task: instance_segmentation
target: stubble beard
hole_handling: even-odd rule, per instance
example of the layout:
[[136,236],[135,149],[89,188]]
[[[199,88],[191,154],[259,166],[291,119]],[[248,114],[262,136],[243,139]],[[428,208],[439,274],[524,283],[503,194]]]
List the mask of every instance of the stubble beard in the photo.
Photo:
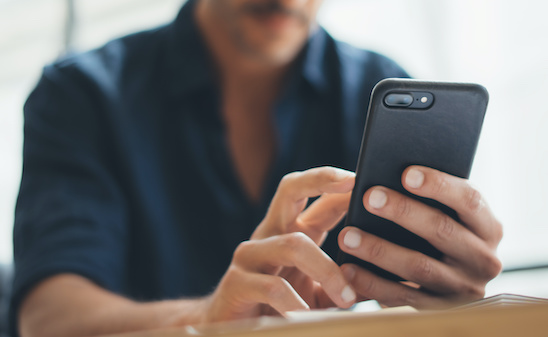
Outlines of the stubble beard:
[[[235,11],[224,4],[224,0],[218,0],[219,12],[223,18],[228,27],[228,34],[232,44],[235,46],[236,50],[249,59],[264,65],[270,65],[285,64],[292,61],[304,45],[312,28],[310,18],[303,12],[285,8],[278,0],[268,0],[258,3],[249,3]],[[268,16],[271,15],[282,15],[290,18],[296,21],[301,28],[306,30],[305,36],[301,42],[274,51],[270,50],[266,50],[262,47],[276,42],[280,37],[273,32],[266,32],[263,36],[260,45],[252,41],[245,29],[238,24],[243,16]]]

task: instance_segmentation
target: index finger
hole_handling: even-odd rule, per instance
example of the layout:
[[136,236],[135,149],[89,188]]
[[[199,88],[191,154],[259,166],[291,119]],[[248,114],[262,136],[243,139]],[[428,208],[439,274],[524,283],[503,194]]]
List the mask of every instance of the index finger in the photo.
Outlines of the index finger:
[[404,172],[402,176],[402,184],[408,191],[416,195],[436,200],[456,211],[459,218],[468,229],[483,239],[494,244],[498,244],[502,236],[502,227],[495,217],[480,193],[465,179],[454,176],[431,168],[419,166],[410,166]]
[[283,177],[273,198],[264,220],[253,235],[253,238],[263,238],[286,233],[288,227],[292,226],[306,206],[308,198],[319,196],[325,193],[345,193],[351,191],[354,185],[355,173],[334,167],[319,167],[299,172],[295,172],[288,174]]

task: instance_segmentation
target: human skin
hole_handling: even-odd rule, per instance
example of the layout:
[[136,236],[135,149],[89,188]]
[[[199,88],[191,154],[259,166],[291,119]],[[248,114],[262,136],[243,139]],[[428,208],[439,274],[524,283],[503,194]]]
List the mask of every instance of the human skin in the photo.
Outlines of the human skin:
[[[412,281],[404,284],[382,279],[354,265],[337,266],[319,247],[329,232],[345,215],[354,183],[354,173],[330,167],[322,167],[287,175],[281,181],[267,213],[250,238],[237,247],[230,266],[217,287],[210,295],[195,299],[178,299],[146,303],[136,302],[114,294],[77,275],[61,274],[45,279],[31,291],[21,305],[19,325],[22,336],[86,336],[238,319],[270,314],[283,314],[288,311],[337,306],[347,308],[358,300],[373,298],[386,305],[412,305],[419,308],[438,308],[483,297],[485,284],[500,272],[501,264],[495,254],[502,235],[502,229],[481,195],[468,181],[423,167],[410,168],[402,174],[402,184],[411,193],[440,201],[456,211],[462,222],[458,223],[436,210],[381,186],[368,190],[364,196],[364,206],[373,213],[392,220],[429,241],[445,255],[439,261],[394,245],[354,228],[346,228],[338,235],[341,249]],[[269,117],[284,76],[306,41],[321,0],[199,0],[196,15],[197,22],[215,62],[223,95],[222,104],[231,155],[251,201],[260,193],[266,170],[276,151],[273,130]],[[320,196],[310,207],[305,208],[308,198]]]
[[233,0],[229,1],[207,0],[202,0],[198,5],[197,13],[198,23],[209,45],[218,61],[230,63],[230,67],[222,65],[222,71],[229,70],[225,68],[251,69],[252,72],[272,70],[289,65],[301,50],[310,33],[317,25],[315,20],[317,12],[322,2],[318,0]]
[[[143,303],[130,300],[103,289],[84,278],[73,274],[60,274],[47,279],[34,288],[23,303],[20,311],[19,330],[22,336],[89,336],[213,322],[255,317],[265,314],[284,313],[288,311],[331,306],[348,307],[353,304],[356,296],[339,267],[319,247],[330,229],[334,227],[345,214],[354,182],[354,173],[330,167],[321,167],[302,172],[290,173],[282,179],[265,218],[254,232],[251,239],[239,245],[234,254],[233,260],[219,285],[211,295],[196,299],[182,299]],[[308,197],[321,196],[305,210]]]
[[344,251],[399,275],[412,283],[403,283],[386,280],[354,265],[343,265],[342,268],[345,275],[359,294],[359,300],[373,298],[388,306],[409,305],[419,308],[442,308],[482,298],[485,293],[485,284],[500,273],[502,266],[496,255],[496,249],[502,237],[502,227],[479,192],[466,180],[427,167],[413,166],[406,169],[402,176],[402,185],[410,192],[419,196],[434,199],[456,211],[460,222],[456,221],[442,212],[387,188],[380,186],[373,187],[366,192],[363,198],[364,207],[371,213],[393,221],[414,233],[424,238],[441,251],[444,256],[439,260],[394,244],[353,227],[344,228],[339,235],[339,246]]
[[272,110],[286,75],[298,53],[302,50],[311,30],[316,26],[315,19],[317,11],[321,4],[319,0],[233,0],[229,1],[203,0],[198,3],[196,11],[196,19],[213,60],[222,94],[222,114],[227,132],[227,141],[236,171],[239,175],[242,185],[252,201],[256,201],[260,198],[265,180],[276,153],[276,136],[277,132],[274,128]]
[[[411,285],[387,281],[353,265],[337,266],[318,246],[346,212],[354,182],[354,174],[340,169],[322,167],[288,174],[281,182],[266,216],[249,239],[238,246],[231,264],[219,285],[211,295],[196,299],[184,299],[139,303],[108,292],[80,276],[63,274],[47,279],[34,289],[24,302],[20,312],[20,329],[22,336],[86,336],[256,317],[266,314],[283,314],[288,311],[337,306],[348,307],[357,300],[373,298],[386,305],[412,305],[418,308],[440,308],[483,297],[485,284],[500,271],[501,265],[494,252],[502,235],[501,227],[482,197],[466,180],[424,167],[409,167],[401,177],[406,189],[418,195],[432,198],[454,208],[463,222],[458,223],[438,211],[383,187],[373,187],[364,194],[364,207],[376,214],[393,220],[412,231],[426,238],[445,254],[439,261],[394,245],[354,228],[346,228],[340,233],[339,242],[342,249],[413,281]],[[305,209],[308,197],[322,196]],[[356,232],[361,238],[347,237],[349,232]],[[422,176],[411,169],[422,171]]]

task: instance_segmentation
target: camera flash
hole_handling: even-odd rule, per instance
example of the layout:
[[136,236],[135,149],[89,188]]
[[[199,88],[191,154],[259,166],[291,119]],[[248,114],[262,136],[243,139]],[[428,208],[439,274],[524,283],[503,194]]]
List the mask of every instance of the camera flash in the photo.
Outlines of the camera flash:
[[421,99],[421,103],[426,103],[428,100],[428,98],[426,97],[422,97]]

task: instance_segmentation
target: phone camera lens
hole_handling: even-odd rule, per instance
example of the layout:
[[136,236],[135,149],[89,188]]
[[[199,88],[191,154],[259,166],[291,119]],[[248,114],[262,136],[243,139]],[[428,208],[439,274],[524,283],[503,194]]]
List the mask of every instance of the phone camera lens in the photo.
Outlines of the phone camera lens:
[[406,107],[412,104],[413,102],[413,96],[409,94],[393,93],[392,94],[388,94],[385,98],[385,104],[392,107]]

